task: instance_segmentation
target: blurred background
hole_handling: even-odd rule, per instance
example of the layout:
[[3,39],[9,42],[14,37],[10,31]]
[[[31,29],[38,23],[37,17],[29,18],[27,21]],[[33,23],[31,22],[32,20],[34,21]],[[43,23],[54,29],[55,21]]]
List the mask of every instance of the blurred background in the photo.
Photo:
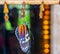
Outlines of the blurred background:
[[[31,31],[33,35],[34,40],[31,40],[31,47],[30,51],[31,49],[31,54],[59,54],[60,52],[60,46],[59,48],[60,44],[60,5],[44,5],[44,9],[45,9],[43,13],[43,18],[40,18],[40,11],[41,13],[40,9],[40,5],[29,5],[29,9],[28,7],[27,10],[30,14],[29,13],[30,17],[29,15],[31,22],[30,20]],[[3,11],[4,7],[3,5],[0,5],[0,54],[27,54],[21,51],[19,43],[15,35],[15,30],[16,26],[17,28],[18,21],[20,10],[19,4],[18,6],[16,5],[8,5],[9,11],[9,21],[10,21],[12,26],[14,29],[14,30],[6,30],[5,24],[4,15]]]
[[[23,52],[22,52],[20,48],[19,44],[14,32],[16,32],[14,30],[10,30],[10,31],[5,29],[5,25],[4,16],[3,10],[4,6],[2,5],[0,5],[0,54],[27,54]],[[31,23],[30,21],[31,27],[31,31],[33,35],[34,38],[35,39],[30,42],[34,45],[31,46],[31,54],[42,54],[42,49],[41,51],[42,47],[42,43],[43,39],[42,36],[43,38],[42,33],[42,29],[43,31],[42,27],[42,23],[43,19],[40,19],[39,16],[40,9],[40,5],[30,5],[30,8],[26,10],[30,11],[30,17]],[[9,19],[11,23],[12,27],[16,28],[17,26],[18,15],[19,9],[18,10],[16,5],[16,7],[12,7],[8,5],[9,9]],[[40,46],[41,46],[41,47],[40,48]]]

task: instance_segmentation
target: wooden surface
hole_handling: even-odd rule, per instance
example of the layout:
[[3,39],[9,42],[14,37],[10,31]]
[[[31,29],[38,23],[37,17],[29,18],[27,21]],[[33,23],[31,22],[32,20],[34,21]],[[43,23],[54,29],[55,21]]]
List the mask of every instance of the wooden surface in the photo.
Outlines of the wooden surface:
[[44,1],[44,4],[59,4],[59,0],[4,0],[0,0],[0,4],[4,4],[4,2],[7,2],[9,4],[22,4],[23,1],[27,4],[41,4],[42,2],[43,1]]
[[59,0],[44,0],[44,4],[59,4]]

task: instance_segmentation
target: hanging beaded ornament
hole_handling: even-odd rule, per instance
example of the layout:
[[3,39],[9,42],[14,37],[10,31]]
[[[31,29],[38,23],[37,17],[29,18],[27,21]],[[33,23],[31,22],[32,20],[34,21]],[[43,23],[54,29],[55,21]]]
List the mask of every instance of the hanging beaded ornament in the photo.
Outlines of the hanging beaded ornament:
[[[28,28],[26,22],[25,21],[23,22],[16,28],[15,33],[16,36],[18,40],[22,51],[24,52],[28,52],[28,51],[30,47],[30,38]],[[21,14],[20,13],[20,18],[24,19],[25,13],[25,3],[23,1],[23,6]]]
[[9,17],[8,14],[9,13],[6,1],[4,4],[4,12],[5,16],[4,14],[5,24],[6,30],[12,30],[13,29],[9,20]]

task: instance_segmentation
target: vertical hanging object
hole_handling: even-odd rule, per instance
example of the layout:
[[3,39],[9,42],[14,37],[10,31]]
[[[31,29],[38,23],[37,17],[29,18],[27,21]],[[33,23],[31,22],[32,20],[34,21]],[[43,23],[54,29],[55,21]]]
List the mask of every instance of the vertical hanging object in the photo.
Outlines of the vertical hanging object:
[[[23,5],[19,5],[19,7],[16,7],[20,9],[18,13],[19,13],[18,20],[18,26],[22,24],[27,24],[29,29],[30,29],[30,11],[29,10],[30,6],[26,4],[25,3],[25,8],[21,6]],[[24,12],[23,14],[23,11],[21,9],[23,8]]]
[[4,4],[4,13],[8,13],[9,12],[8,9],[6,1]]
[[43,14],[44,8],[44,3],[42,1],[42,4],[40,6],[40,13],[39,14],[40,18],[43,18]]
[[[28,18],[30,18],[30,17],[28,17],[29,16],[29,14],[27,14],[28,13],[28,11],[26,12],[26,10],[25,10],[25,2],[23,2],[23,4],[22,4],[22,8],[19,19],[20,21],[19,21],[20,22],[17,28],[16,27],[15,34],[19,42],[20,46],[20,47],[22,51],[27,53],[30,54],[30,35],[29,35],[29,25],[30,24],[29,21],[30,21]],[[28,24],[29,23],[29,24]]]
[[8,13],[9,12],[8,9],[6,1],[4,4],[4,12],[5,16],[4,17],[5,21],[8,21],[9,18]]
[[3,11],[5,15],[4,14],[5,24],[6,30],[12,30],[13,29],[9,20],[8,12],[9,13],[8,7],[6,1],[4,4],[4,11]]
[[21,15],[20,13],[20,18],[21,18],[25,16],[25,4],[26,6],[25,2],[23,2],[22,6]]

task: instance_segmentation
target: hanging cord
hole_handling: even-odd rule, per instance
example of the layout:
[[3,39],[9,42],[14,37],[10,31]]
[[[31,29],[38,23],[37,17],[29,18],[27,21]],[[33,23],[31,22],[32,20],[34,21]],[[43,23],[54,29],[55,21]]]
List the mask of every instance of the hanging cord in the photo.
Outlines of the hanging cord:
[[20,16],[20,18],[23,18],[25,15],[25,5],[26,5],[24,1],[22,4],[22,8]]
[[40,16],[39,14],[40,18],[43,18],[44,6],[44,2],[42,2],[42,4],[40,6]]

